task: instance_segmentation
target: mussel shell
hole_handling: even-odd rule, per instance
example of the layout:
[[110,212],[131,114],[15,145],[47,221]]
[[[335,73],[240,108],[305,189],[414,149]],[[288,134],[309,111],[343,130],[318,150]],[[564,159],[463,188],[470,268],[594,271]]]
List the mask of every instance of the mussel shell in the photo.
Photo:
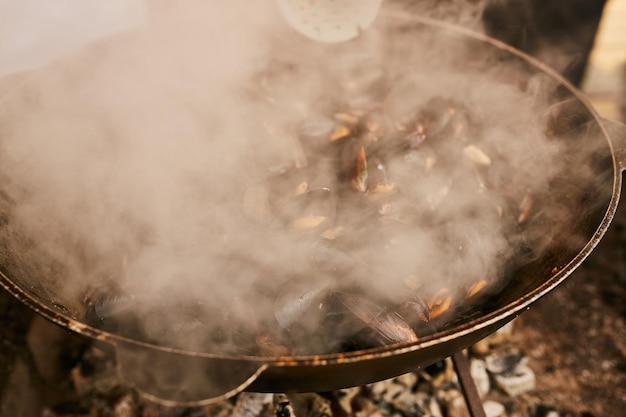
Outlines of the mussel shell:
[[279,325],[285,329],[291,329],[295,324],[314,330],[320,320],[319,315],[321,311],[320,304],[322,304],[329,293],[330,285],[321,283],[317,280],[300,279],[286,284],[274,301],[274,315]]

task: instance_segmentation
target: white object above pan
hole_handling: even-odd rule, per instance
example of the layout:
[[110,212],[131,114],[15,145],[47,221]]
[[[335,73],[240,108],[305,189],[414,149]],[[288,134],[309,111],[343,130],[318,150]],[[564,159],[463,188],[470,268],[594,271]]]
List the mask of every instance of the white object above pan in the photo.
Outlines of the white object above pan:
[[290,26],[305,36],[316,41],[331,43],[346,41],[355,37],[374,22],[382,4],[382,0],[276,0],[281,12]]

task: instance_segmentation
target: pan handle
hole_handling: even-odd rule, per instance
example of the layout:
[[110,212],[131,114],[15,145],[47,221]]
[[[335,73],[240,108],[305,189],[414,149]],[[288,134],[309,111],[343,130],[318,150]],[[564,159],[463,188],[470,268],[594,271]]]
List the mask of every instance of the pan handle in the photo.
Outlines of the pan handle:
[[619,170],[622,172],[626,170],[626,124],[613,120],[607,119],[603,119],[603,123],[613,146],[615,157]]
[[224,400],[246,389],[269,365],[262,362],[233,358],[216,358],[190,354],[189,352],[181,352],[171,349],[156,349],[143,346],[126,345],[117,344],[116,350],[118,369],[123,379],[134,386],[141,395],[153,402],[167,406],[188,407],[202,406]]

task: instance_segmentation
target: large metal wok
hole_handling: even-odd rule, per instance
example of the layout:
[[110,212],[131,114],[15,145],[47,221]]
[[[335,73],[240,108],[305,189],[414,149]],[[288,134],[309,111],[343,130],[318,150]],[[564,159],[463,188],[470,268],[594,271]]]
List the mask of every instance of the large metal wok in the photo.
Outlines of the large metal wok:
[[621,173],[626,167],[626,132],[621,125],[601,120],[583,95],[555,72],[532,58],[494,39],[453,26],[422,18],[388,12],[384,18],[433,32],[447,38],[456,38],[475,43],[498,54],[503,61],[517,61],[525,67],[528,77],[539,73],[554,81],[555,88],[549,93],[555,96],[557,122],[567,136],[567,147],[573,151],[580,147],[591,145],[596,150],[589,155],[594,172],[586,184],[577,184],[582,195],[566,203],[574,214],[574,221],[568,226],[582,237],[577,243],[568,243],[546,252],[539,258],[520,268],[512,279],[483,305],[476,307],[470,318],[413,343],[396,344],[352,352],[316,356],[270,357],[216,354],[182,350],[151,344],[103,331],[84,323],[84,311],[73,308],[77,301],[61,299],[58,290],[62,277],[55,276],[54,271],[41,267],[29,252],[29,246],[11,226],[9,198],[1,197],[3,211],[0,215],[0,284],[15,297],[44,317],[115,352],[123,376],[149,398],[168,404],[201,404],[226,398],[244,390],[267,392],[294,392],[323,391],[364,384],[398,375],[455,354],[496,330],[522,313],[533,303],[563,282],[591,252],[607,230],[616,210],[622,183]]

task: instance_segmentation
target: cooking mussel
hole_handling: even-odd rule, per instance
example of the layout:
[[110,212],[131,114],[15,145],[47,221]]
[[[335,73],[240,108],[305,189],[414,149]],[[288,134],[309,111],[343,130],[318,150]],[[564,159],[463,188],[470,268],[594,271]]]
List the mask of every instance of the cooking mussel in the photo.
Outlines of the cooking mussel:
[[[135,320],[134,310],[143,310],[141,294],[112,291],[85,303],[90,324],[133,333],[134,337],[212,352],[235,352],[267,356],[286,356],[356,350],[387,344],[412,343],[479,312],[481,304],[495,288],[496,276],[506,273],[547,245],[538,244],[541,233],[528,233],[544,221],[538,206],[542,197],[501,166],[502,149],[482,140],[485,130],[481,118],[468,102],[445,96],[420,99],[413,105],[395,105],[388,71],[359,67],[356,75],[336,81],[337,95],[288,109],[290,115],[299,114],[299,121],[284,125],[272,110],[289,108],[293,103],[282,102],[281,87],[274,94],[271,86],[277,83],[276,73],[259,75],[249,93],[269,106],[258,126],[263,140],[281,143],[279,162],[255,171],[241,197],[239,208],[247,225],[262,234],[259,246],[281,240],[289,243],[284,253],[272,253],[264,260],[245,254],[225,255],[229,267],[217,270],[227,281],[236,268],[244,268],[249,287],[227,300],[233,311],[221,311],[205,301],[189,300],[185,306],[164,302],[164,310],[147,312],[155,317],[170,316],[164,323],[177,322],[170,330],[142,325]],[[422,261],[437,252],[449,255],[434,273]],[[564,121],[552,116],[549,123],[551,135],[563,130]],[[490,228],[495,223],[506,232],[503,238]],[[491,267],[492,259],[505,260],[502,266]],[[462,216],[457,215],[459,204],[466,206]],[[487,241],[494,241],[501,246],[493,249]],[[469,261],[476,271],[465,271]],[[229,236],[220,237],[229,245]]]

